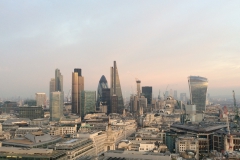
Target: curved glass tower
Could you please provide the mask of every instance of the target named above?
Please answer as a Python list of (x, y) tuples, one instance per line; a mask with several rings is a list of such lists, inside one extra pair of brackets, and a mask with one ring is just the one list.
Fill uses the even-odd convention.
[(99, 107), (100, 103), (102, 100), (102, 89), (104, 88), (108, 88), (108, 84), (106, 79), (104, 75), (103, 74), (99, 81), (97, 92), (97, 107)]
[(199, 113), (203, 113), (201, 112), (205, 111), (206, 104), (206, 100), (207, 92), (208, 82), (207, 78), (202, 77), (198, 76), (190, 76), (189, 75), (188, 80), (190, 95), (190, 100), (191, 104), (197, 105), (196, 106), (196, 112)]

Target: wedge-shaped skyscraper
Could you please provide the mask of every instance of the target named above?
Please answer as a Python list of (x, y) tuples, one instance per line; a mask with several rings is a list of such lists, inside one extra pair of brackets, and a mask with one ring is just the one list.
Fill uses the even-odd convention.
[(190, 95), (190, 100), (191, 104), (197, 105), (196, 106), (196, 112), (199, 113), (203, 113), (201, 112), (205, 111), (206, 104), (206, 100), (207, 92), (208, 82), (207, 78), (196, 76), (190, 76), (189, 75), (188, 80)]
[(118, 71), (116, 63), (116, 61), (114, 61), (114, 66), (110, 68), (111, 82), (111, 87), (110, 85), (111, 91), (111, 96), (116, 95), (118, 100), (117, 107), (117, 112), (121, 114), (122, 114), (122, 112), (124, 108), (124, 106), (122, 94), (120, 82)]

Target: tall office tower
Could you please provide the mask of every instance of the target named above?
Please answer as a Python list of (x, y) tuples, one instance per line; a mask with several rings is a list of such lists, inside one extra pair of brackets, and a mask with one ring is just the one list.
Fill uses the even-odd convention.
[(61, 73), (59, 69), (56, 69), (55, 72), (55, 91), (61, 91), (59, 92), (63, 91), (63, 75), (62, 77)]
[(145, 86), (143, 87), (142, 88), (142, 93), (145, 98), (147, 98), (147, 104), (152, 104), (152, 87), (150, 86)]
[(99, 108), (100, 104), (100, 103), (102, 100), (102, 91), (104, 88), (108, 88), (108, 84), (106, 79), (104, 75), (102, 75), (101, 79), (99, 81), (97, 92), (97, 108)]
[(189, 88), (190, 96), (190, 103), (196, 105), (196, 109), (197, 113), (203, 113), (201, 112), (205, 111), (206, 104), (206, 100), (207, 92), (208, 82), (207, 78), (196, 76), (189, 76), (188, 79)]
[(37, 93), (35, 94), (36, 104), (37, 106), (46, 107), (46, 94), (44, 93)]
[(64, 96), (63, 92), (57, 91), (53, 92), (51, 92), (50, 95), (50, 120), (53, 121), (59, 121), (60, 119), (63, 115), (63, 106)]
[(79, 114), (77, 115), (81, 115), (81, 91), (85, 90), (84, 89), (84, 77), (82, 77), (81, 70), (82, 69), (76, 68), (72, 74), (72, 113)]
[(101, 100), (103, 104), (107, 106), (107, 114), (111, 113), (111, 99), (110, 88), (103, 88), (102, 91), (102, 100)]
[(140, 97), (141, 93), (141, 81), (140, 80), (136, 80), (137, 86), (137, 96)]
[(96, 96), (96, 91), (81, 91), (81, 114), (82, 120), (86, 114), (93, 112), (95, 112)]
[(110, 73), (111, 77), (111, 94), (112, 98), (114, 94), (114, 96), (117, 96), (118, 101), (117, 108), (118, 106), (117, 110), (117, 114), (118, 113), (122, 114), (122, 112), (124, 108), (124, 106), (122, 94), (120, 82), (118, 71), (116, 63), (116, 61), (114, 61), (114, 66), (110, 68), (112, 69), (110, 69), (111, 75)]
[(141, 115), (143, 114), (143, 110), (146, 110), (147, 108), (147, 98), (144, 97), (144, 96), (140, 96), (142, 97), (138, 98), (138, 108), (137, 106), (138, 110), (138, 114)]
[(136, 95), (131, 95), (130, 100), (130, 108), (131, 114), (132, 112), (135, 116), (137, 114), (138, 106), (138, 99), (141, 98)]
[(174, 95), (173, 96), (176, 101), (178, 98), (177, 94), (177, 90), (174, 90)]
[[(50, 82), (50, 86), (49, 91), (50, 93), (55, 91), (55, 79), (53, 78), (51, 78)], [(50, 97), (50, 94), (49, 95)]]
[(180, 93), (180, 100), (182, 101), (186, 101), (186, 93)]

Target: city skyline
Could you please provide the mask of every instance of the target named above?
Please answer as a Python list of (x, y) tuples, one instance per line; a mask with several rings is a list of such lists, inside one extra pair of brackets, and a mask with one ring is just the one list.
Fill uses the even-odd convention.
[(0, 6), (4, 7), (0, 10), (0, 34), (1, 38), (0, 45), (0, 54), (3, 58), (0, 67), (0, 78), (1, 98), (20, 97), (32, 97), (39, 92), (49, 93), (49, 82), (55, 69), (59, 68), (64, 78), (63, 90), (66, 94), (71, 87), (71, 74), (73, 69), (78, 67), (84, 70), (85, 86), (86, 90), (96, 91), (100, 75), (105, 75), (107, 80), (110, 80), (109, 69), (113, 61), (117, 61), (118, 65), (123, 97), (128, 97), (132, 92), (136, 92), (135, 78), (141, 79), (141, 86), (152, 86), (154, 97), (158, 97), (159, 88), (163, 94), (169, 84), (168, 89), (178, 90), (178, 95), (185, 92), (189, 96), (187, 77), (194, 75), (206, 77), (209, 81), (208, 90), (211, 96), (222, 95), (232, 96), (232, 90), (236, 91), (236, 96), (240, 96), (240, 67), (239, 63), (240, 55), (240, 47), (238, 43), (240, 39), (239, 1), (204, 1), (198, 2), (184, 1), (178, 2), (154, 1), (150, 3), (143, 1), (134, 1), (130, 3), (126, 1), (110, 2), (106, 1), (96, 2), (91, 1), (81, 2), (76, 1), (67, 3), (60, 0), (55, 8), (54, 2), (34, 1), (35, 2), (25, 1), (25, 3), (8, 1), (1, 1)]

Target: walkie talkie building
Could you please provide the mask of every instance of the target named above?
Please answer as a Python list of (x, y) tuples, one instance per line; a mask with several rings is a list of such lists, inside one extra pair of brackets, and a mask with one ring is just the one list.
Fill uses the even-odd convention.
[(189, 76), (188, 79), (189, 88), (190, 96), (190, 100), (191, 104), (197, 105), (196, 106), (196, 112), (199, 113), (203, 113), (204, 110), (205, 112), (206, 104), (206, 98), (207, 94), (208, 82), (207, 78), (202, 77), (198, 76)]

